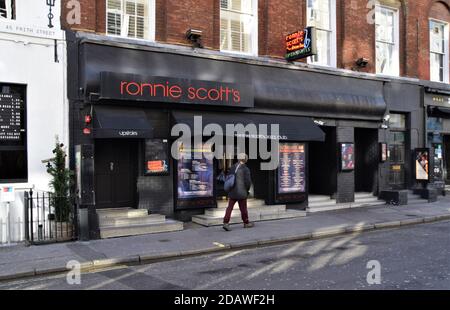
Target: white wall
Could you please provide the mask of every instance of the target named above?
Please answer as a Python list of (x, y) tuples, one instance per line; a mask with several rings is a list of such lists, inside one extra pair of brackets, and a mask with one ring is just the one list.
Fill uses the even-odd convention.
[[(24, 214), (23, 201), (23, 191), (27, 188), (44, 191), (48, 190), (49, 178), (42, 160), (51, 158), (56, 134), (62, 143), (67, 144), (68, 140), (68, 106), (66, 92), (66, 47), (64, 39), (64, 34), (60, 29), (59, 17), (60, 13), (59, 0), (53, 11), (56, 16), (53, 20), (54, 28), (48, 29), (48, 8), (46, 1), (26, 0), (18, 0), (17, 5), (16, 21), (0, 19), (0, 83), (10, 83), (25, 84), (27, 88), (26, 108), (27, 118), (28, 162), (28, 182), (23, 184), (12, 184), (16, 189), (16, 202), (11, 205), (11, 217), (13, 224), (13, 241), (23, 241), (23, 218)], [(0, 205), (0, 243), (6, 242), (6, 209), (5, 205)], [(55, 62), (55, 43), (56, 45), (59, 62)], [(1, 187), (8, 184), (0, 184)]]

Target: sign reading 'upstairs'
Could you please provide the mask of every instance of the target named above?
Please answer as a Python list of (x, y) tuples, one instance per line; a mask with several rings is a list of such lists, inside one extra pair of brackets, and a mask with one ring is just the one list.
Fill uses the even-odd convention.
[(254, 106), (253, 86), (249, 84), (242, 84), (195, 80), (175, 78), (148, 76), (144, 76), (129, 74), (121, 74), (109, 72), (101, 72), (101, 86), (100, 99), (108, 99), (171, 103), (196, 104), (207, 105), (240, 107), (249, 108)]

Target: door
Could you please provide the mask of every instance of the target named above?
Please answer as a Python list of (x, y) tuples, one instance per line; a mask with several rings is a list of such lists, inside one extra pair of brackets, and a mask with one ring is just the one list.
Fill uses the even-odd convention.
[(445, 168), (445, 181), (447, 185), (450, 184), (450, 137), (449, 135), (445, 135), (447, 136), (444, 136), (444, 156), (445, 164), (444, 162)]
[(95, 147), (95, 166), (96, 204), (97, 208), (131, 208), (136, 207), (137, 158), (137, 142), (132, 140), (107, 139), (109, 140), (97, 140)]

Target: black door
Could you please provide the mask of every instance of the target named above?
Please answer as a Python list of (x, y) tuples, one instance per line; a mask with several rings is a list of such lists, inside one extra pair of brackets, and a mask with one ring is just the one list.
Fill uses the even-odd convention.
[(113, 140), (97, 140), (95, 147), (95, 171), (96, 193), (96, 204), (97, 208), (123, 208), (136, 207), (137, 158), (137, 143), (132, 140), (121, 140), (117, 139)]

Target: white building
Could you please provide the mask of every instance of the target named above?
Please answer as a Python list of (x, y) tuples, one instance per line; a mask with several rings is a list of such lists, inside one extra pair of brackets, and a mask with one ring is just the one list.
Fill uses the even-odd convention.
[[(55, 143), (55, 136), (58, 135), (61, 143), (68, 144), (68, 108), (66, 92), (66, 49), (64, 33), (61, 29), (60, 20), (60, 1), (55, 1), (55, 5), (52, 9), (53, 17), (51, 21), (53, 27), (49, 27), (49, 8), (46, 1), (26, 0), (0, 0), (0, 94), (3, 98), (3, 105), (0, 97), (0, 188), (11, 185), (16, 189), (15, 200), (10, 206), (11, 237), (13, 242), (24, 241), (24, 211), (23, 200), (24, 192), (32, 188), (36, 191), (49, 191), (49, 178), (42, 160), (51, 158)], [(15, 115), (17, 123), (11, 123), (11, 108), (5, 106), (11, 99), (11, 95), (23, 97), (22, 129), (18, 129), (20, 121), (17, 110)], [(7, 225), (7, 208), (5, 203), (0, 203), (0, 245), (8, 240)]]

